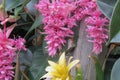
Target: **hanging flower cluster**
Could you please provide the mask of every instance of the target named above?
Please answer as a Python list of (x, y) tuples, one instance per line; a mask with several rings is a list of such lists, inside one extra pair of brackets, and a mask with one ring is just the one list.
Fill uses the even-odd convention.
[[(83, 18), (87, 19), (85, 21), (87, 25), (87, 29), (89, 40), (91, 43), (92, 41), (94, 45), (93, 52), (97, 54), (101, 52), (102, 50), (102, 45), (108, 37), (106, 34), (107, 30), (104, 27), (105, 23), (108, 22), (106, 18), (102, 17), (102, 15), (100, 11), (99, 11), (97, 6), (95, 0), (40, 0), (38, 4), (35, 6), (38, 11), (42, 14), (44, 18), (43, 19), (45, 34), (47, 34), (47, 37), (46, 35), (45, 40), (47, 41), (48, 47), (47, 45), (48, 51), (50, 56), (54, 56), (56, 54), (57, 50), (60, 50), (63, 44), (67, 43), (66, 42), (65, 38), (68, 37), (72, 36), (74, 34), (72, 30), (71, 30), (75, 25), (76, 27), (76, 23), (77, 19), (79, 21), (83, 19)], [(99, 35), (99, 39), (98, 37)]]
[(92, 42), (93, 42), (93, 52), (96, 54), (100, 54), (98, 53), (102, 52), (102, 44), (106, 42), (106, 39), (108, 39), (107, 31), (108, 32), (107, 28), (105, 28), (105, 25), (108, 24), (108, 20), (104, 17), (103, 16), (103, 15), (98, 8), (95, 1), (90, 1), (92, 2), (87, 2), (87, 7), (85, 7), (89, 9), (89, 10), (87, 14), (85, 15), (89, 15), (88, 16), (85, 21), (87, 25), (87, 29), (88, 35), (89, 40), (87, 41)]
[(25, 40), (23, 38), (13, 39), (9, 38), (10, 35), (12, 31), (16, 25), (16, 24), (11, 25), (11, 26), (6, 28), (6, 21), (7, 23), (6, 19), (9, 19), (8, 22), (10, 19), (7, 15), (4, 10), (3, 4), (1, 4), (0, 7), (0, 17), (1, 25), (5, 26), (4, 27), (2, 30), (0, 27), (0, 80), (12, 80), (13, 76), (14, 78), (14, 73), (13, 62), (15, 58), (16, 52), (22, 50), (20, 49), (26, 50), (25, 45), (24, 46)]
[(105, 43), (106, 39), (108, 39), (108, 35), (106, 34), (108, 31), (104, 26), (105, 23), (108, 22), (107, 19), (99, 17), (102, 15), (96, 16), (97, 15), (92, 15), (92, 17), (88, 17), (86, 20), (87, 24), (87, 30), (90, 43), (91, 42), (93, 42), (93, 51), (94, 53), (99, 54), (101, 51), (102, 53), (102, 44)]
[(65, 44), (66, 42), (65, 38), (67, 37), (71, 37), (72, 34), (73, 36), (73, 30), (72, 32), (71, 28), (76, 25), (75, 20), (71, 15), (71, 11), (72, 12), (74, 11), (76, 7), (74, 3), (72, 2), (64, 2), (64, 0), (55, 1), (50, 2), (49, 0), (40, 0), (38, 4), (36, 6), (36, 10), (37, 8), (39, 12), (41, 12), (44, 17), (43, 22), (45, 26), (44, 28), (45, 32), (45, 34), (47, 34), (47, 37), (46, 35), (45, 40), (47, 41), (48, 46), (47, 46), (49, 54), (49, 56), (54, 56), (56, 53), (58, 48), (60, 51), (62, 47), (62, 44)]
[(88, 32), (88, 36), (89, 40), (87, 41), (92, 42), (93, 42), (93, 52), (96, 54), (100, 54), (98, 53), (102, 52), (102, 44), (105, 43), (106, 39), (108, 39), (108, 35), (106, 33), (109, 31), (105, 28), (105, 24), (109, 23), (108, 22), (108, 20), (106, 19), (98, 8), (95, 0), (77, 0), (76, 2), (77, 8), (76, 8), (74, 16), (75, 16), (76, 20), (80, 20), (84, 18), (85, 17), (86, 17), (85, 20), (87, 26), (87, 30), (86, 31)]

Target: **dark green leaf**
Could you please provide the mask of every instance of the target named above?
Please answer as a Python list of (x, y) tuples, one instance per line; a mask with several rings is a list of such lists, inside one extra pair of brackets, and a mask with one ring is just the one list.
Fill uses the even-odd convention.
[(32, 61), (32, 65), (30, 66), (28, 76), (29, 74), (31, 78), (35, 78), (31, 80), (39, 80), (45, 73), (45, 69), (48, 65), (48, 60), (52, 60), (57, 61), (55, 60), (59, 58), (57, 57), (52, 58), (48, 57), (48, 55), (43, 53), (42, 47), (38, 47), (37, 50), (35, 49), (36, 50), (33, 55)]
[(119, 43), (120, 41), (120, 0), (118, 0), (115, 6), (115, 7), (111, 20), (110, 24), (111, 22), (110, 27), (110, 41), (109, 39), (110, 43)]
[(106, 17), (110, 19), (113, 11), (113, 9), (117, 0), (97, 0), (97, 3), (99, 7), (105, 16), (108, 16)]
[(24, 14), (22, 15), (21, 16), (24, 21), (27, 21), (27, 14)]
[[(32, 58), (33, 54), (32, 53), (28, 48), (27, 51), (21, 51), (19, 54), (19, 58), (21, 66), (20, 67), (20, 68), (23, 72), (26, 67), (30, 67), (32, 63)], [(25, 65), (25, 66), (24, 67), (24, 65)]]
[(115, 63), (112, 69), (111, 75), (111, 79), (109, 80), (120, 80), (120, 59), (118, 59)]
[(19, 16), (17, 15), (25, 8), (23, 7), (27, 5), (26, 4), (31, 0), (25, 0), (22, 5), (15, 8), (15, 14), (14, 12), (15, 16)]
[(23, 4), (24, 0), (5, 0), (5, 10), (8, 11), (9, 11), (14, 8), (22, 4)]
[(29, 33), (33, 30), (38, 27), (40, 27), (41, 24), (42, 26), (42, 16), (38, 16), (40, 17), (37, 17), (33, 24), (26, 34), (25, 37), (26, 38)]
[(23, 10), (23, 7), (21, 6), (17, 7), (16, 6), (14, 14), (17, 16), (19, 13), (20, 12), (24, 11)]

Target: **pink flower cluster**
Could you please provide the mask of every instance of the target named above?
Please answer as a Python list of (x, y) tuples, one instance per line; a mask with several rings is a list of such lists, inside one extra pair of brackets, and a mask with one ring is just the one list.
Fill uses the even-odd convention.
[(63, 46), (66, 42), (65, 38), (67, 37), (71, 37), (72, 34), (73, 36), (73, 30), (72, 32), (71, 28), (76, 25), (74, 17), (71, 16), (71, 12), (73, 12), (74, 11), (76, 7), (74, 3), (69, 1), (67, 2), (63, 2), (66, 0), (58, 0), (50, 2), (49, 0), (40, 0), (38, 4), (35, 6), (38, 11), (41, 12), (44, 17), (43, 21), (45, 28), (44, 26), (45, 34), (47, 34), (47, 37), (46, 35), (45, 39), (47, 42), (48, 46), (47, 46), (49, 54), (49, 56), (54, 56), (59, 48), (60, 51), (62, 47), (62, 44)]
[[(100, 54), (98, 53), (102, 52), (102, 47), (103, 43), (105, 43), (108, 38), (107, 32), (108, 32), (107, 28), (105, 28), (106, 26), (104, 25), (108, 24), (108, 19), (105, 18), (98, 8), (95, 2), (96, 1), (90, 1), (92, 2), (88, 2), (88, 9), (90, 9), (89, 13), (87, 13), (88, 16), (85, 21), (87, 25), (87, 29), (89, 41), (92, 42), (93, 42), (93, 52), (96, 54)], [(90, 5), (91, 3), (91, 7)]]
[(66, 43), (65, 37), (66, 38), (73, 35), (74, 34), (72, 30), (71, 30), (75, 25), (76, 27), (76, 23), (77, 19), (79, 21), (83, 19), (83, 18), (87, 19), (85, 21), (87, 25), (87, 29), (89, 40), (91, 43), (92, 41), (94, 45), (93, 52), (97, 54), (101, 52), (102, 50), (102, 45), (108, 37), (106, 34), (107, 30), (107, 29), (104, 28), (105, 23), (109, 22), (108, 21), (107, 19), (103, 17), (102, 13), (99, 11), (97, 6), (95, 0), (51, 0), (51, 3), (50, 0), (40, 0), (38, 4), (35, 6), (38, 11), (42, 14), (44, 18), (43, 19), (45, 34), (47, 34), (47, 37), (46, 35), (45, 40), (47, 41), (48, 47), (47, 45), (48, 51), (50, 56), (54, 56), (59, 48), (60, 51), (62, 46), (62, 45)]
[(6, 21), (7, 23), (6, 19), (10, 18), (6, 16), (8, 14), (2, 14), (4, 13), (4, 9), (5, 8), (1, 7), (2, 5), (1, 3), (0, 8), (0, 19), (1, 23), (3, 22), (2, 26), (3, 25), (4, 26), (3, 31), (0, 27), (0, 80), (12, 80), (13, 76), (14, 78), (14, 73), (13, 62), (15, 58), (16, 52), (21, 50), (22, 49), (26, 50), (25, 45), (24, 46), (25, 41), (24, 39), (19, 37), (18, 39), (13, 39), (9, 38), (10, 35), (12, 31), (16, 25), (16, 24), (11, 25), (11, 26), (6, 28)]
[(3, 32), (1, 28), (0, 31), (0, 80), (12, 80), (12, 77), (14, 77), (13, 64), (12, 66), (13, 62), (14, 58), (15, 58), (16, 52), (17, 50), (21, 50), (22, 49), (26, 50), (25, 46), (23, 45), (25, 42), (25, 40), (21, 38), (16, 39), (16, 40), (8, 38), (10, 34), (15, 26), (16, 25), (13, 25), (9, 27), (6, 32)]
[(87, 41), (93, 42), (93, 52), (96, 54), (100, 54), (98, 53), (102, 52), (102, 44), (105, 43), (106, 39), (108, 39), (108, 35), (106, 33), (109, 31), (105, 28), (105, 24), (109, 22), (108, 21), (103, 15), (98, 8), (95, 0), (78, 0), (76, 3), (78, 7), (79, 7), (81, 8), (77, 8), (75, 12), (75, 18), (78, 20), (80, 20), (84, 18), (85, 17), (86, 17), (85, 20), (87, 26), (87, 30), (86, 31), (88, 32), (88, 36), (89, 40)]
[(96, 54), (100, 54), (98, 53), (102, 52), (102, 44), (105, 43), (106, 39), (108, 39), (107, 31), (108, 33), (108, 31), (105, 27), (106, 24), (108, 24), (108, 21), (103, 15), (98, 8), (95, 0), (78, 0), (76, 3), (79, 8), (75, 11), (75, 18), (78, 20), (80, 20), (84, 18), (85, 17), (86, 17), (85, 20), (87, 26), (87, 30), (86, 31), (88, 32), (88, 36), (89, 40), (87, 41), (92, 42), (93, 42), (93, 52)]
[(88, 36), (90, 40), (88, 41), (93, 42), (93, 52), (97, 54), (100, 54), (98, 53), (102, 52), (102, 44), (105, 43), (106, 39), (108, 39), (108, 35), (106, 34), (108, 31), (105, 27), (104, 29), (104, 24), (108, 21), (104, 18), (99, 17), (101, 16), (97, 16), (93, 15), (95, 16), (89, 17), (87, 18), (86, 21), (88, 25), (87, 26), (87, 32), (90, 34)]

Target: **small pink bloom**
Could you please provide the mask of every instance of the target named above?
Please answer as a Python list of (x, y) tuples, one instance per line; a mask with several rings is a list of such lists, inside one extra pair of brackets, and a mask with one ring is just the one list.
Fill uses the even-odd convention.
[(19, 37), (20, 38), (16, 39), (15, 43), (15, 47), (19, 50), (23, 50), (21, 49), (26, 50), (24, 43), (25, 45), (25, 40), (24, 39)]

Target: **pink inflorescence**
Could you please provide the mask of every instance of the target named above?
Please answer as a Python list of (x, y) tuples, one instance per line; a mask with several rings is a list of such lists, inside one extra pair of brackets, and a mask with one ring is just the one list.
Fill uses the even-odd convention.
[(103, 14), (99, 11), (97, 6), (95, 0), (40, 0), (38, 4), (35, 6), (38, 11), (42, 14), (44, 18), (43, 19), (45, 34), (47, 34), (47, 37), (46, 35), (45, 40), (47, 41), (48, 47), (47, 45), (48, 51), (50, 56), (54, 56), (56, 54), (57, 50), (61, 50), (62, 45), (66, 43), (66, 42), (65, 38), (68, 37), (72, 36), (74, 34), (72, 30), (71, 30), (75, 25), (76, 27), (76, 21), (79, 21), (85, 18), (86, 26), (87, 24), (87, 29), (89, 40), (91, 43), (92, 41), (94, 45), (93, 50), (93, 52), (97, 54), (101, 52), (102, 50), (102, 44), (105, 43), (106, 39), (108, 39), (108, 35), (106, 34), (107, 30), (104, 26), (105, 26), (105, 22), (106, 23), (109, 21), (105, 18), (104, 18)]
[(16, 24), (11, 25), (11, 26), (6, 28), (6, 22), (8, 21), (4, 21), (10, 17), (6, 16), (7, 15), (2, 13), (4, 13), (4, 9), (3, 7), (1, 8), (0, 6), (0, 14), (3, 14), (1, 15), (0, 16), (0, 21), (1, 23), (4, 22), (2, 25), (4, 26), (3, 31), (0, 27), (0, 80), (12, 80), (14, 76), (14, 73), (13, 62), (15, 58), (16, 54), (16, 52), (21, 50), (22, 49), (26, 50), (25, 45), (24, 46), (25, 41), (24, 39), (19, 37), (18, 39), (13, 39), (9, 38), (10, 35), (12, 31), (16, 25)]
[(108, 20), (106, 19), (98, 8), (95, 0), (77, 0), (76, 3), (77, 7), (75, 11), (75, 15), (74, 15), (77, 20), (81, 20), (81, 19), (85, 18), (86, 26), (87, 24), (87, 29), (86, 31), (88, 32), (88, 36), (89, 40), (87, 41), (92, 42), (93, 42), (93, 52), (96, 54), (100, 54), (98, 53), (102, 52), (102, 44), (105, 43), (106, 39), (108, 39), (108, 35), (106, 33), (109, 31), (105, 28), (106, 22), (108, 25)]
[(40, 12), (41, 12), (44, 18), (43, 21), (45, 28), (44, 26), (45, 34), (47, 34), (47, 37), (46, 35), (45, 39), (47, 42), (48, 46), (47, 46), (49, 54), (49, 56), (54, 56), (59, 48), (60, 51), (61, 49), (63, 44), (67, 43), (66, 42), (65, 38), (67, 37), (71, 37), (73, 34), (73, 30), (72, 32), (71, 28), (76, 25), (74, 17), (71, 16), (71, 12), (73, 12), (74, 11), (76, 7), (74, 3), (72, 2), (70, 2), (70, 0), (67, 2), (64, 1), (66, 0), (58, 0), (50, 2), (49, 0), (40, 0), (38, 4), (36, 5), (36, 9)]
[[(12, 80), (12, 77), (14, 77), (14, 70), (13, 72), (14, 69), (12, 64), (13, 64), (14, 57), (15, 57), (17, 49), (18, 50), (25, 49), (25, 46), (23, 44), (26, 42), (23, 40), (21, 40), (21, 38), (16, 39), (16, 40), (9, 38), (8, 38), (10, 34), (13, 29), (13, 27), (16, 25), (11, 26), (9, 29), (8, 28), (6, 32), (2, 31), (2, 29), (0, 29), (0, 80)], [(22, 41), (19, 41), (20, 40)]]
[[(107, 28), (105, 28), (105, 25), (109, 23), (108, 22), (107, 18), (103, 17), (103, 15), (99, 10), (95, 2), (94, 1), (90, 3), (92, 7), (90, 7), (91, 10), (89, 14), (87, 15), (90, 15), (86, 18), (85, 22), (86, 20), (87, 27), (88, 37), (90, 42), (93, 42), (93, 52), (96, 54), (100, 54), (98, 53), (102, 52), (102, 46), (104, 42), (105, 44), (106, 40), (107, 39), (108, 39), (107, 31), (108, 32)], [(95, 7), (92, 6), (93, 4), (94, 6)]]

